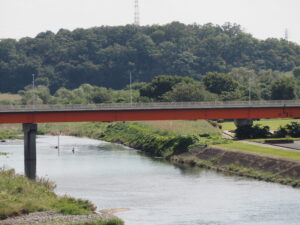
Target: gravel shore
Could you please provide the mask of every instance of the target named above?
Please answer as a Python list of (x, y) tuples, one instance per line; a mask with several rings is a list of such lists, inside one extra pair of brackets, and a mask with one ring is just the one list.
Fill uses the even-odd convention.
[(0, 221), (0, 225), (27, 225), (31, 224), (35, 225), (39, 224), (46, 225), (66, 225), (82, 223), (102, 219), (107, 219), (116, 218), (111, 214), (107, 213), (84, 215), (63, 215), (58, 213), (54, 211), (46, 211), (44, 212), (37, 212), (10, 218)]

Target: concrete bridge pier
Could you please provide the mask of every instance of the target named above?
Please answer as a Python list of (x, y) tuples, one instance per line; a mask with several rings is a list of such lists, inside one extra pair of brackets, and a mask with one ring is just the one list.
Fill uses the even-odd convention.
[(36, 138), (37, 128), (37, 124), (31, 123), (25, 123), (24, 125), (23, 123), (24, 141), (24, 164), (25, 176), (33, 180), (37, 179), (36, 178)]
[(252, 126), (253, 124), (253, 119), (235, 119), (234, 122), (237, 128), (239, 127), (248, 126)]

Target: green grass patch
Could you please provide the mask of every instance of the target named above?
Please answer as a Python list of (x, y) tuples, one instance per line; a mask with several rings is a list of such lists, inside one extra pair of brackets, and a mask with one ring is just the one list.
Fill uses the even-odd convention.
[(92, 212), (95, 208), (93, 204), (88, 201), (81, 200), (66, 196), (61, 197), (57, 196), (54, 192), (55, 185), (51, 182), (47, 180), (43, 179), (38, 180), (37, 182), (30, 180), (23, 176), (15, 174), (14, 170), (6, 170), (0, 169), (0, 219), (4, 219), (8, 217), (30, 212), (50, 210), (55, 210), (64, 214), (88, 214)]
[(286, 141), (293, 140), (295, 141), (300, 140), (300, 138), (294, 138), (289, 137), (285, 138), (268, 138), (252, 139), (247, 139), (247, 141), (249, 141), (263, 143), (266, 141), (275, 140), (273, 141), (278, 140)]
[(0, 94), (0, 101), (6, 100), (9, 101), (21, 100), (22, 97), (20, 95), (16, 94), (2, 93), (4, 94)]
[(45, 134), (58, 135), (60, 134), (65, 135), (78, 136), (83, 137), (83, 136), (96, 139), (100, 139), (99, 138), (106, 127), (109, 123), (93, 122), (81, 122), (77, 123), (53, 123), (39, 124), (38, 127), (38, 134)]
[(272, 157), (283, 158), (291, 160), (299, 160), (300, 162), (300, 152), (298, 152), (286, 150), (277, 149), (269, 147), (265, 147), (261, 146), (238, 142), (230, 142), (232, 143), (220, 144), (214, 146), (223, 148), (228, 149), (229, 149), (246, 152), (254, 153)]
[(19, 132), (16, 130), (0, 130), (0, 140), (9, 139), (20, 139), (20, 136), (18, 136)]
[(187, 135), (206, 134), (212, 136), (216, 136), (220, 135), (220, 130), (214, 127), (209, 123), (205, 120), (194, 120), (190, 121), (179, 120), (175, 121), (151, 121), (139, 122), (141, 125), (148, 126), (149, 129), (156, 130), (165, 131), (169, 133), (169, 134), (178, 135), (178, 134), (183, 135)]
[[(111, 219), (99, 220), (88, 222), (80, 223), (76, 223), (75, 225), (124, 225), (124, 222), (121, 220), (117, 218), (113, 218)], [(73, 224), (69, 224), (69, 225), (73, 225), (75, 224), (74, 223)]]

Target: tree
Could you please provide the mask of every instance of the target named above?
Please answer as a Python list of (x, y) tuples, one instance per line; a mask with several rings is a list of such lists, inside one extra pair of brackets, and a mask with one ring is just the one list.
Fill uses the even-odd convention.
[(294, 67), (293, 73), (296, 78), (300, 78), (300, 67), (296, 67), (295, 69)]
[(91, 93), (89, 97), (93, 103), (108, 103), (112, 101), (112, 98), (111, 91), (106, 88), (102, 87), (97, 88), (93, 93)]
[(226, 74), (216, 73), (207, 73), (203, 78), (204, 85), (206, 86), (207, 90), (208, 90), (213, 93), (220, 94), (223, 92), (233, 92), (239, 87), (239, 83), (236, 81), (230, 76)]
[(177, 84), (183, 82), (188, 83), (192, 83), (196, 81), (191, 78), (179, 76), (163, 75), (155, 77), (147, 86), (146, 86), (140, 89), (140, 95), (144, 97), (146, 97), (153, 98), (157, 100), (161, 100), (162, 99), (164, 94), (172, 90), (173, 87)]
[(215, 100), (217, 97), (211, 93), (206, 90), (205, 89), (202, 83), (199, 82), (191, 83), (182, 82), (177, 84), (171, 89), (173, 90), (168, 92), (163, 95), (163, 100), (173, 102), (191, 102), (196, 101), (194, 102), (201, 101), (208, 101)]
[(283, 77), (278, 79), (273, 83), (273, 84), (271, 88), (271, 98), (274, 100), (287, 100), (296, 99), (295, 88), (294, 80), (291, 78)]

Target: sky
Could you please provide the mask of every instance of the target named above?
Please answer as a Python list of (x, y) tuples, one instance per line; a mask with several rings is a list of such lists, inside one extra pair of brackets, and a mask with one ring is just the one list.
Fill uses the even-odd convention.
[[(139, 0), (140, 4), (140, 9), (141, 25), (164, 24), (174, 21), (178, 21), (187, 24), (191, 24), (195, 23), (200, 24), (210, 23), (222, 25), (226, 22), (236, 23), (242, 26), (245, 32), (251, 33), (255, 38), (264, 39), (271, 37), (280, 38), (285, 38), (285, 31), (287, 28), (289, 40), (300, 44), (300, 0)], [(55, 32), (62, 28), (73, 30), (77, 28), (86, 28), (107, 25), (111, 26), (120, 25), (132, 24), (134, 19), (134, 0), (0, 0), (0, 38), (13, 38), (18, 39), (26, 36), (30, 37), (34, 37), (39, 33), (49, 30)]]

